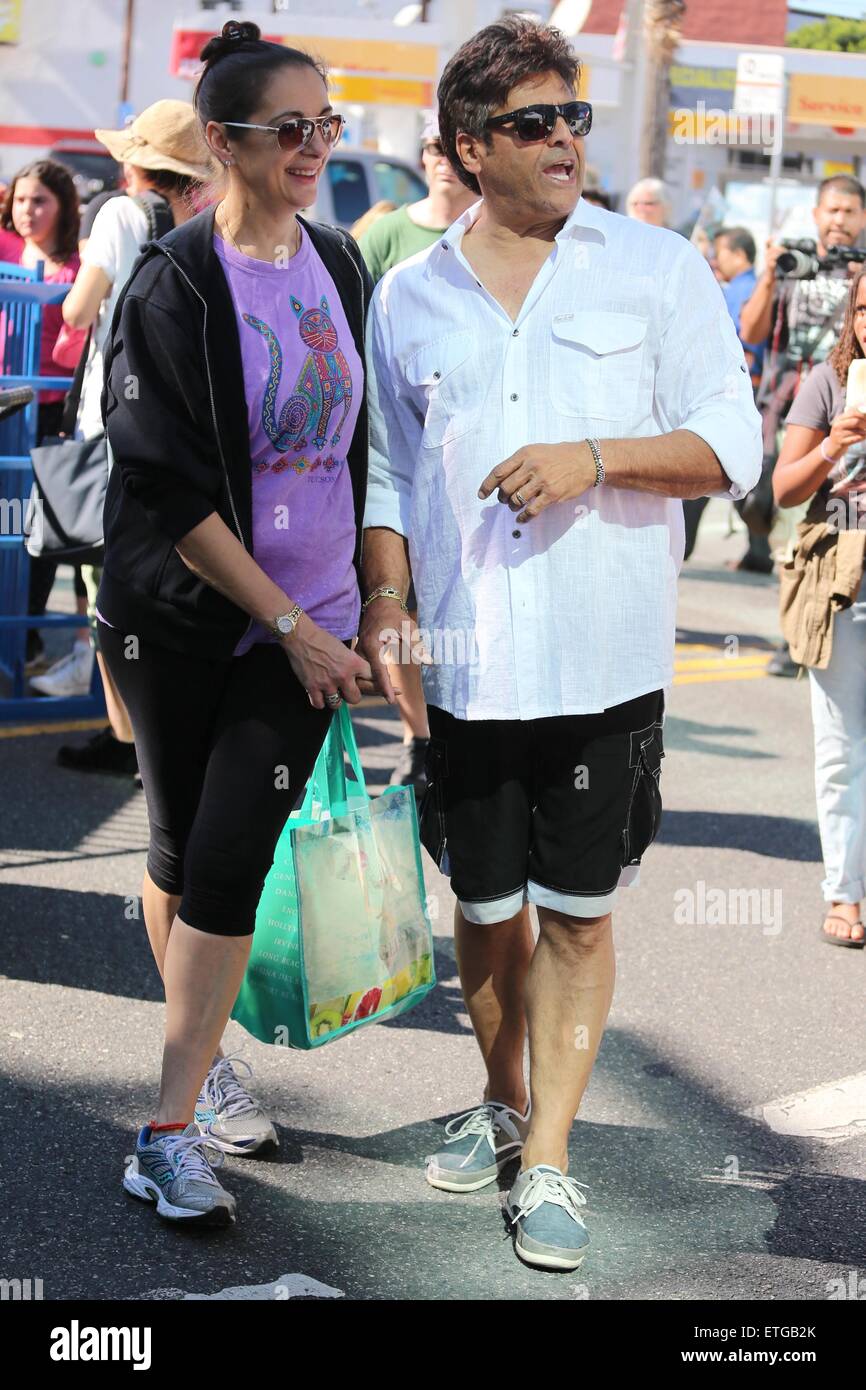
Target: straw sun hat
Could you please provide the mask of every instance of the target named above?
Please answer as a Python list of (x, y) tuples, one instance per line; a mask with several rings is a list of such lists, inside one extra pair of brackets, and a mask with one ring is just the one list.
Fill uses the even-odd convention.
[(94, 133), (97, 140), (105, 145), (115, 160), (149, 170), (166, 170), (204, 180), (209, 178), (213, 172), (209, 162), (209, 153), (202, 136), (198, 119), (190, 103), (173, 99), (163, 99), (146, 108), (129, 126), (121, 130), (96, 129)]

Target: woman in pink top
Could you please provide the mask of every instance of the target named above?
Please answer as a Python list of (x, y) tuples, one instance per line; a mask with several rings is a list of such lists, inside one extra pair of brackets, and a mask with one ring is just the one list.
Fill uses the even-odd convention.
[[(38, 160), (26, 166), (14, 176), (6, 192), (0, 217), (0, 231), (17, 234), (15, 240), (4, 238), (3, 257), (32, 269), (42, 262), (44, 281), (51, 283), (73, 283), (80, 265), (78, 251), (79, 209), (77, 192), (71, 176), (64, 166), (52, 160)], [(63, 333), (59, 359), (54, 356), (63, 325), (60, 304), (43, 308), (39, 375), (56, 376), (74, 368), (84, 343), (85, 334)], [(54, 390), (39, 392), (38, 438), (56, 433), (60, 422), (64, 391)]]
[[(72, 284), (80, 267), (77, 243), (80, 219), (77, 189), (66, 167), (52, 160), (37, 160), (25, 166), (13, 177), (4, 198), (0, 220), (3, 258), (33, 269), (41, 262), (45, 282)], [(43, 307), (39, 370), (41, 376), (57, 376), (74, 370), (84, 346), (86, 333), (68, 329), (63, 322), (60, 303)], [(34, 615), (44, 614), (58, 565), (46, 556), (31, 560), (28, 612)], [(43, 390), (38, 397), (37, 443), (59, 432), (65, 392), (61, 390)], [(44, 648), (37, 629), (29, 630), (27, 642), (28, 667), (32, 675)], [(83, 585), (76, 568), (76, 596), (81, 610)]]

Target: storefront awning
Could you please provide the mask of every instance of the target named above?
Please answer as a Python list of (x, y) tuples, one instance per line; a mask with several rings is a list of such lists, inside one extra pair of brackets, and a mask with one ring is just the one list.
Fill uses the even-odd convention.
[[(331, 94), (338, 101), (424, 108), (435, 104), (435, 81), (439, 60), (438, 44), (376, 38), (348, 38), (314, 34), (280, 34), (264, 33), (262, 37), (272, 42), (303, 49), (324, 61), (329, 70)], [(169, 69), (173, 76), (191, 78), (197, 76), (200, 66), (199, 55), (206, 42), (218, 31), (178, 26), (174, 30)]]

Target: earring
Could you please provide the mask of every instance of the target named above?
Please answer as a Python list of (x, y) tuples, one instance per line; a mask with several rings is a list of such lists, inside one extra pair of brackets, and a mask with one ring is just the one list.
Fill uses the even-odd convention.
[(233, 165), (234, 161), (232, 159), (228, 159), (223, 161), (224, 167), (228, 167)]

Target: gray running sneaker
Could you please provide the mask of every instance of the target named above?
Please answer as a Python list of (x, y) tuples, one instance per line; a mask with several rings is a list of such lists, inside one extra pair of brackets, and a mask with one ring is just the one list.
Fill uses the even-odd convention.
[(445, 1148), (426, 1158), (425, 1176), (430, 1185), (443, 1190), (455, 1192), (475, 1191), (494, 1181), (502, 1169), (522, 1152), (529, 1121), (530, 1106), (524, 1115), (502, 1103), (491, 1101), (455, 1117), (445, 1127)]
[(586, 1185), (566, 1176), (554, 1166), (541, 1164), (521, 1172), (507, 1198), (505, 1209), (516, 1230), (516, 1250), (527, 1263), (547, 1269), (574, 1270), (581, 1264), (589, 1245), (589, 1237), (580, 1214), (580, 1208), (586, 1205), (587, 1200), (582, 1191)]
[(191, 1122), (181, 1133), (177, 1131), (152, 1137), (150, 1125), (144, 1126), (138, 1135), (135, 1152), (127, 1156), (123, 1184), (125, 1190), (138, 1199), (157, 1203), (157, 1214), (172, 1221), (191, 1221), (203, 1226), (225, 1226), (236, 1220), (236, 1199), (219, 1184), (212, 1168), (224, 1162), (223, 1156), (212, 1148), (199, 1132), (197, 1125)]
[(236, 1065), (245, 1068), (248, 1076), (252, 1076), (252, 1067), (239, 1057), (233, 1056), (214, 1059), (196, 1103), (195, 1120), (201, 1133), (216, 1147), (225, 1153), (248, 1156), (257, 1153), (267, 1146), (278, 1147), (279, 1141), (274, 1127), (263, 1107), (241, 1084), (235, 1070)]

